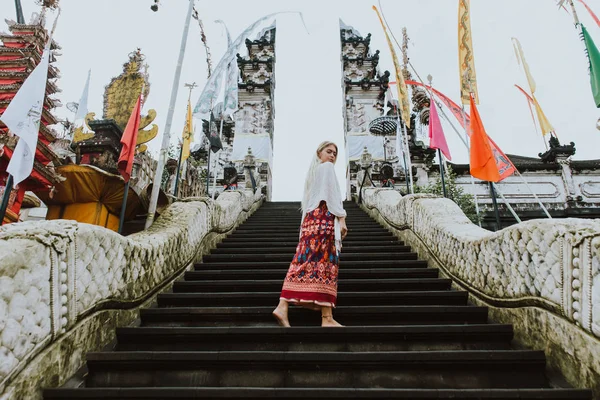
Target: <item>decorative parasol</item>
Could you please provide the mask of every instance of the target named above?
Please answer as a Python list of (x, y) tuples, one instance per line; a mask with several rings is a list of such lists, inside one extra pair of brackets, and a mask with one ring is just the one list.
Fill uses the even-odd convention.
[(382, 136), (395, 135), (396, 133), (398, 123), (396, 116), (382, 116), (372, 120), (369, 124), (369, 130), (372, 134)]

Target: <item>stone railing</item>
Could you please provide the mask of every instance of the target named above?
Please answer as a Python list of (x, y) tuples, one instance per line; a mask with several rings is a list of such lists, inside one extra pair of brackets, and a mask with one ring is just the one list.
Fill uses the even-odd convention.
[(97, 350), (114, 338), (114, 327), (130, 323), (137, 317), (137, 309), (150, 300), (212, 247), (220, 238), (246, 219), (262, 203), (262, 197), (249, 191), (233, 191), (222, 194), (215, 202), (204, 198), (190, 199), (172, 204), (149, 229), (125, 238), (101, 227), (64, 220), (35, 222), (6, 225), (0, 228), (0, 398), (38, 398), (39, 392), (34, 386), (54, 386), (71, 375), (82, 365), (86, 351)]
[(509, 227), (498, 232), (487, 231), (470, 222), (457, 205), (452, 201), (427, 195), (401, 196), (397, 191), (382, 189), (365, 189), (363, 206), (372, 215), (387, 225), (424, 257), (461, 287), (470, 292), (472, 301), (490, 306), (490, 317), (515, 324), (515, 336), (528, 345), (545, 349), (551, 365), (559, 368), (571, 383), (577, 386), (600, 388), (600, 321), (600, 220), (570, 219), (534, 220)]

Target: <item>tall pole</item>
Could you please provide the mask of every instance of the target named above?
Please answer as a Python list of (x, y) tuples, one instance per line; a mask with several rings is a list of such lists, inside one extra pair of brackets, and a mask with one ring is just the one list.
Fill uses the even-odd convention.
[(209, 143), (208, 150), (207, 169), (206, 188), (206, 193), (207, 197), (209, 197), (210, 175), (210, 163), (211, 147)]
[(130, 182), (129, 183), (129, 179), (125, 184), (124, 189), (124, 193), (121, 210), (120, 215), (119, 225), (118, 229), (118, 233), (121, 234), (124, 222), (126, 209), (128, 194)]
[(410, 153), (408, 139), (408, 135), (406, 125), (405, 123), (402, 124), (403, 130), (403, 140), (404, 146), (408, 152), (408, 156), (406, 160), (408, 164), (407, 166), (409, 174), (410, 186), (410, 194), (414, 194), (414, 185), (412, 169), (412, 162), (410, 158)]
[(184, 25), (178, 61), (176, 68), (172, 87), (170, 103), (163, 134), (163, 139), (160, 152), (149, 205), (148, 215), (146, 220), (145, 229), (148, 229), (152, 224), (156, 210), (161, 181), (164, 168), (170, 140), (171, 128), (173, 117), (178, 91), (181, 74), (182, 66), (184, 58), (192, 13), (194, 5), (194, 0), (189, 0), (189, 5)]
[(572, 10), (575, 25), (579, 25), (580, 22), (578, 16), (573, 0), (568, 0), (568, 2)]
[(492, 182), (488, 182), (490, 191), (490, 195), (492, 200), (494, 211), (496, 222), (496, 231), (500, 230), (501, 229), (500, 218), (497, 201), (494, 188), (494, 184)]
[(444, 171), (443, 161), (442, 159), (441, 150), (439, 149), (438, 148), (439, 165), (441, 180), (442, 189), (443, 195), (446, 199), (448, 197), (447, 194), (445, 182)]
[(183, 148), (183, 144), (182, 142), (180, 149), (180, 150), (177, 169), (176, 174), (175, 184), (173, 196), (176, 198), (178, 197), (178, 188), (180, 176), (181, 167), (182, 161)]
[(15, 0), (15, 6), (16, 10), (17, 22), (20, 24), (25, 24), (25, 22), (22, 8), (21, 1), (19, 0)]
[(13, 178), (11, 174), (8, 174), (8, 176), (3, 197), (2, 196), (2, 200), (0, 204), (0, 227), (3, 223), (4, 219), (8, 205), (9, 200), (13, 187)]
[(394, 105), (395, 110), (397, 119), (397, 123), (396, 140), (400, 145), (402, 149), (403, 159), (404, 162), (405, 178), (407, 189), (407, 195), (411, 193), (410, 188), (408, 166), (406, 156), (406, 152), (404, 148), (404, 143), (400, 129), (401, 124), (399, 115), (399, 111), (396, 105)]

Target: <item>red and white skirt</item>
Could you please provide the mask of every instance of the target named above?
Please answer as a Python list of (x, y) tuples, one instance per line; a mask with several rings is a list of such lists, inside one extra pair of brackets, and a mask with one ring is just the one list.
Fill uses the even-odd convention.
[(332, 307), (336, 306), (339, 264), (339, 256), (336, 250), (334, 232), (335, 216), (328, 211), (326, 203), (322, 201), (318, 208), (306, 214), (302, 224), (300, 240), (284, 281), (280, 298), (294, 304), (313, 304)]

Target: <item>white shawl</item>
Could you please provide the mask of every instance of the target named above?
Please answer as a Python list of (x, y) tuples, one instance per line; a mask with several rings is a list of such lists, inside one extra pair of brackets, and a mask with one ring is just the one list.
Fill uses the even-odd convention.
[(335, 232), (335, 242), (338, 255), (340, 251), (342, 243), (341, 232), (339, 221), (340, 217), (346, 217), (346, 212), (343, 208), (342, 197), (338, 181), (335, 173), (334, 164), (330, 162), (325, 162), (320, 164), (317, 168), (315, 180), (310, 187), (303, 213), (301, 226), (307, 213), (316, 209), (319, 205), (321, 201), (326, 201), (329, 212), (336, 216), (334, 228)]

